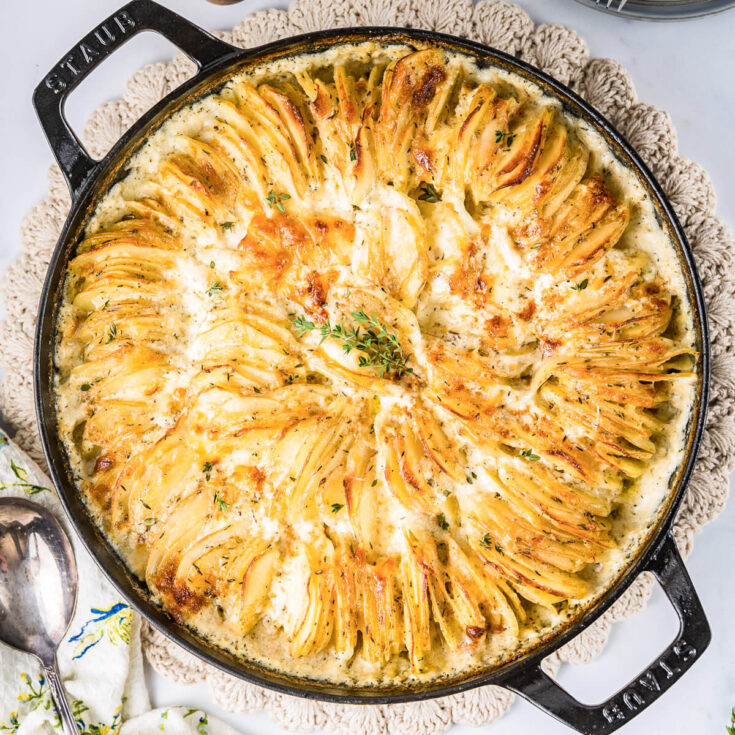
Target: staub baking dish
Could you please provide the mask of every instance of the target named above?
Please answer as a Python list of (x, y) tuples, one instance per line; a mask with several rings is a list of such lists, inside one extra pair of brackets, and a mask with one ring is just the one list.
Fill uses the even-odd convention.
[[(611, 733), (656, 699), (690, 668), (710, 642), (710, 628), (671, 535), (673, 520), (689, 480), (705, 422), (709, 374), (709, 346), (704, 302), (690, 247), (665, 195), (641, 160), (610, 123), (568, 89), (536, 69), (494, 49), (447, 35), (410, 29), (364, 28), (318, 32), (246, 50), (228, 45), (150, 0), (134, 0), (104, 21), (64, 56), (35, 90), (34, 103), (42, 125), (72, 194), (72, 207), (49, 266), (40, 305), (34, 356), (36, 407), (45, 454), (55, 486), (69, 516), (93, 557), (116, 587), (150, 623), (193, 654), (235, 676), (286, 693), (316, 699), (359, 704), (397, 703), (440, 697), (488, 684), (503, 686), (517, 693), (582, 733)], [(366, 40), (427, 44), (468, 55), (480, 66), (493, 66), (519, 75), (561, 102), (566, 113), (586, 122), (602, 135), (617, 159), (637, 176), (654, 205), (657, 220), (673, 242), (692, 306), (698, 359), (696, 400), (687, 430), (684, 460), (670, 479), (668, 495), (637, 554), (584, 614), (499, 666), (420, 684), (355, 688), (286, 675), (243, 660), (204, 640), (165, 612), (119, 558), (90, 515), (78, 491), (58, 429), (54, 384), (54, 350), (58, 313), (66, 269), (97, 201), (125, 174), (127, 162), (140, 145), (175, 112), (224, 84), (234, 73), (263, 62)], [(591, 624), (616, 601), (643, 570), (653, 572), (680, 617), (680, 628), (675, 639), (649, 667), (617, 693), (598, 705), (581, 704), (540, 669), (544, 658)], [(198, 72), (135, 123), (100, 162), (91, 158), (65, 120), (63, 108), (68, 95), (109, 53), (143, 30), (155, 30), (178, 46), (197, 64)]]

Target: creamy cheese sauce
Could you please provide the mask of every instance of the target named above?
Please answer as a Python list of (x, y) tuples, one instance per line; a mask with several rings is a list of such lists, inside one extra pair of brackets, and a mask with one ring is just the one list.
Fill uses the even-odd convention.
[[(589, 596), (548, 609), (532, 606), (518, 640), (510, 643), (504, 635), (491, 636), (481, 650), (466, 648), (436, 652), (438, 664), (425, 674), (412, 672), (405, 656), (396, 656), (387, 664), (372, 663), (359, 655), (346, 657), (329, 648), (302, 658), (292, 657), (281, 629), (289, 624), (289, 599), (295, 586), (308, 574), (301, 556), (286, 558), (275, 574), (267, 604), (255, 629), (244, 637), (225, 630), (216, 606), (205, 607), (186, 621), (205, 637), (244, 657), (296, 675), (360, 685), (451, 676), (508, 658), (582, 613), (625, 569), (656, 522), (669, 493), (670, 483), (683, 461), (697, 378), (673, 381), (665, 428), (657, 435), (655, 452), (641, 477), (628, 486), (615, 513), (611, 534), (618, 545), (583, 572), (591, 583)], [(530, 103), (554, 107), (572, 133), (590, 152), (589, 172), (599, 172), (610, 189), (630, 205), (631, 219), (610, 257), (623, 260), (642, 253), (647, 259), (646, 272), (658, 275), (677, 300), (670, 332), (678, 345), (694, 346), (695, 337), (691, 303), (675, 248), (656, 220), (654, 206), (636, 175), (615, 157), (600, 134), (585, 122), (567, 117), (556, 100), (544, 96), (540, 88), (511, 73), (495, 68), (478, 69), (469, 58), (450, 54), (448, 68), (461, 68), (472, 82), (489, 84)], [(232, 225), (215, 231), (188, 227), (183, 236), (185, 250), (165, 276), (175, 284), (177, 326), (168, 343), (175, 374), (163, 391), (151, 397), (151, 417), (160, 429), (151, 436), (160, 437), (174, 426), (177, 416), (165, 410), (176, 391), (188, 388), (209, 348), (206, 337), (218, 296), (207, 291), (217, 282), (227, 291), (247, 290), (234, 276), (247, 262), (238, 246), (248, 232), (254, 212), (240, 205)], [(414, 236), (405, 219), (418, 211), (426, 222), (430, 252), (436, 263), (453, 256), (462, 237), (478, 237), (482, 226), (469, 212), (463, 197), (443, 196), (441, 206), (414, 201), (385, 184), (377, 184), (362, 204), (355, 207), (332, 169), (321, 186), (288, 203), (303, 217), (330, 214), (354, 225), (358, 268), (337, 269), (331, 291), (348, 293), (361, 285), (358, 273), (369, 266), (370, 252), (356, 244), (370, 240), (377, 212), (385, 213), (392, 238), (401, 243)], [(212, 97), (206, 97), (175, 115), (147, 139), (128, 164), (129, 173), (98, 202), (85, 232), (89, 235), (106, 230), (128, 211), (127, 202), (148, 194), (162, 162), (173, 152), (177, 135), (197, 136), (218, 113)], [(85, 360), (79, 342), (61, 337), (56, 349), (59, 428), (88, 507), (128, 565), (143, 577), (146, 559), (126, 535), (113, 533), (105, 509), (88, 495), (92, 469), (73, 438), (75, 428), (85, 417), (84, 397), (69, 376)], [(412, 316), (396, 315), (402, 334), (407, 334), (417, 361), (426, 349), (419, 341), (421, 332), (449, 339), (458, 349), (477, 349), (482, 339), (474, 306), (451, 292), (446, 279), (429, 276)], [(496, 210), (489, 218), (487, 269), (496, 277), (494, 297), (514, 312), (522, 311), (531, 300), (538, 304), (554, 285), (551, 276), (537, 276), (529, 269), (514, 242), (502, 213)], [(348, 57), (363, 67), (390, 61), (410, 51), (405, 46), (364, 43), (272, 62), (241, 74), (253, 85), (301, 70), (327, 69)], [(377, 554), (399, 552), (405, 525), (430, 535), (437, 533), (435, 519), (409, 511), (399, 503), (383, 498), (373, 542)], [(468, 468), (474, 469), (474, 482), (462, 487), (444, 477), (446, 491), (454, 493), (460, 506), (499, 488), (493, 474), (497, 465), (446, 423), (442, 428), (462, 447)], [(237, 511), (252, 518), (265, 538), (276, 541), (284, 530), (261, 502)], [(385, 417), (391, 407), (411, 404), (412, 388), (402, 383), (388, 386), (373, 395)], [(319, 335), (311, 334), (301, 341), (301, 358), (309, 371), (320, 372)], [(513, 372), (540, 359), (538, 351), (503, 356), (503, 369)], [(533, 401), (532, 388), (517, 387), (505, 398), (509, 406), (521, 410)], [(59, 335), (68, 334), (76, 316), (68, 295), (59, 314)], [(295, 537), (309, 541), (322, 524), (306, 519), (291, 526)], [(293, 304), (272, 302), (270, 306), (286, 321), (298, 312)], [(334, 518), (333, 531), (340, 536), (352, 533), (346, 514)], [(233, 453), (218, 470), (227, 473), (245, 460)], [(366, 393), (345, 383), (338, 388), (347, 396)], [(340, 357), (339, 344), (326, 344), (326, 356)], [(336, 297), (330, 318), (340, 314), (340, 297)], [(382, 458), (378, 459), (377, 476), (385, 469)], [(220, 94), (227, 99), (230, 82)], [(513, 460), (523, 468), (524, 458)]]

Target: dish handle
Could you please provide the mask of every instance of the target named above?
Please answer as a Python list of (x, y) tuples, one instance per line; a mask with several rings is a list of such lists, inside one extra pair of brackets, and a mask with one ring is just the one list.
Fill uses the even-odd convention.
[(218, 39), (179, 15), (151, 0), (132, 0), (97, 26), (64, 56), (59, 61), (36, 88), (33, 97), (33, 104), (50, 145), (74, 199), (100, 163), (89, 155), (67, 121), (64, 112), (65, 102), (68, 96), (90, 72), (119, 47), (142, 31), (155, 31), (173, 43), (198, 65), (198, 74), (204, 73), (211, 64), (236, 51), (234, 47)]
[(595, 705), (581, 703), (543, 671), (538, 665), (522, 667), (499, 679), (497, 683), (521, 695), (530, 702), (584, 735), (606, 735), (615, 731), (652, 703), (679, 679), (701, 655), (711, 641), (711, 631), (702, 607), (675, 543), (673, 536), (669, 534), (646, 566), (646, 570), (653, 573), (675, 609), (680, 621), (679, 630), (675, 638), (665, 651), (627, 685), (607, 700)]

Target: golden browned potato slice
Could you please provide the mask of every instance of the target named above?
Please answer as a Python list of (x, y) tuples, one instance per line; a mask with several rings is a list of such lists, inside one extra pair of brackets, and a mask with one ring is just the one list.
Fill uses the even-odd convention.
[(443, 52), (438, 49), (426, 49), (408, 55), (388, 67), (383, 78), (380, 106), (374, 128), (377, 166), (382, 178), (400, 191), (405, 191), (409, 184), (412, 165), (411, 147), (414, 140), (430, 135), (443, 111), (455, 80), (455, 74), (447, 69)]
[(302, 559), (303, 573), (300, 583), (294, 590), (293, 598), (288, 601), (292, 623), (287, 631), (292, 655), (301, 656), (317, 652), (325, 648), (330, 641), (334, 628), (334, 609), (336, 593), (335, 587), (334, 552), (332, 544), (326, 537), (321, 537), (309, 544), (302, 544), (299, 553)]
[(617, 243), (628, 223), (629, 211), (626, 205), (619, 202), (608, 190), (599, 176), (595, 175), (584, 180), (576, 186), (569, 197), (551, 216), (546, 230), (542, 233), (533, 232), (529, 238), (516, 231), (516, 239), (532, 248), (530, 262), (534, 268), (546, 271), (555, 276), (562, 275), (566, 278), (574, 278), (583, 273)]

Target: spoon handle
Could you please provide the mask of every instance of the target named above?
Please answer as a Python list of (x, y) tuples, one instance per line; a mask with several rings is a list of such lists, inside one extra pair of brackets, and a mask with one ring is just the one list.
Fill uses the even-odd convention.
[(63, 725), (64, 735), (79, 735), (79, 731), (74, 717), (72, 714), (66, 694), (62, 686), (55, 658), (50, 662), (45, 662), (43, 665), (46, 679), (49, 684), (52, 696)]

